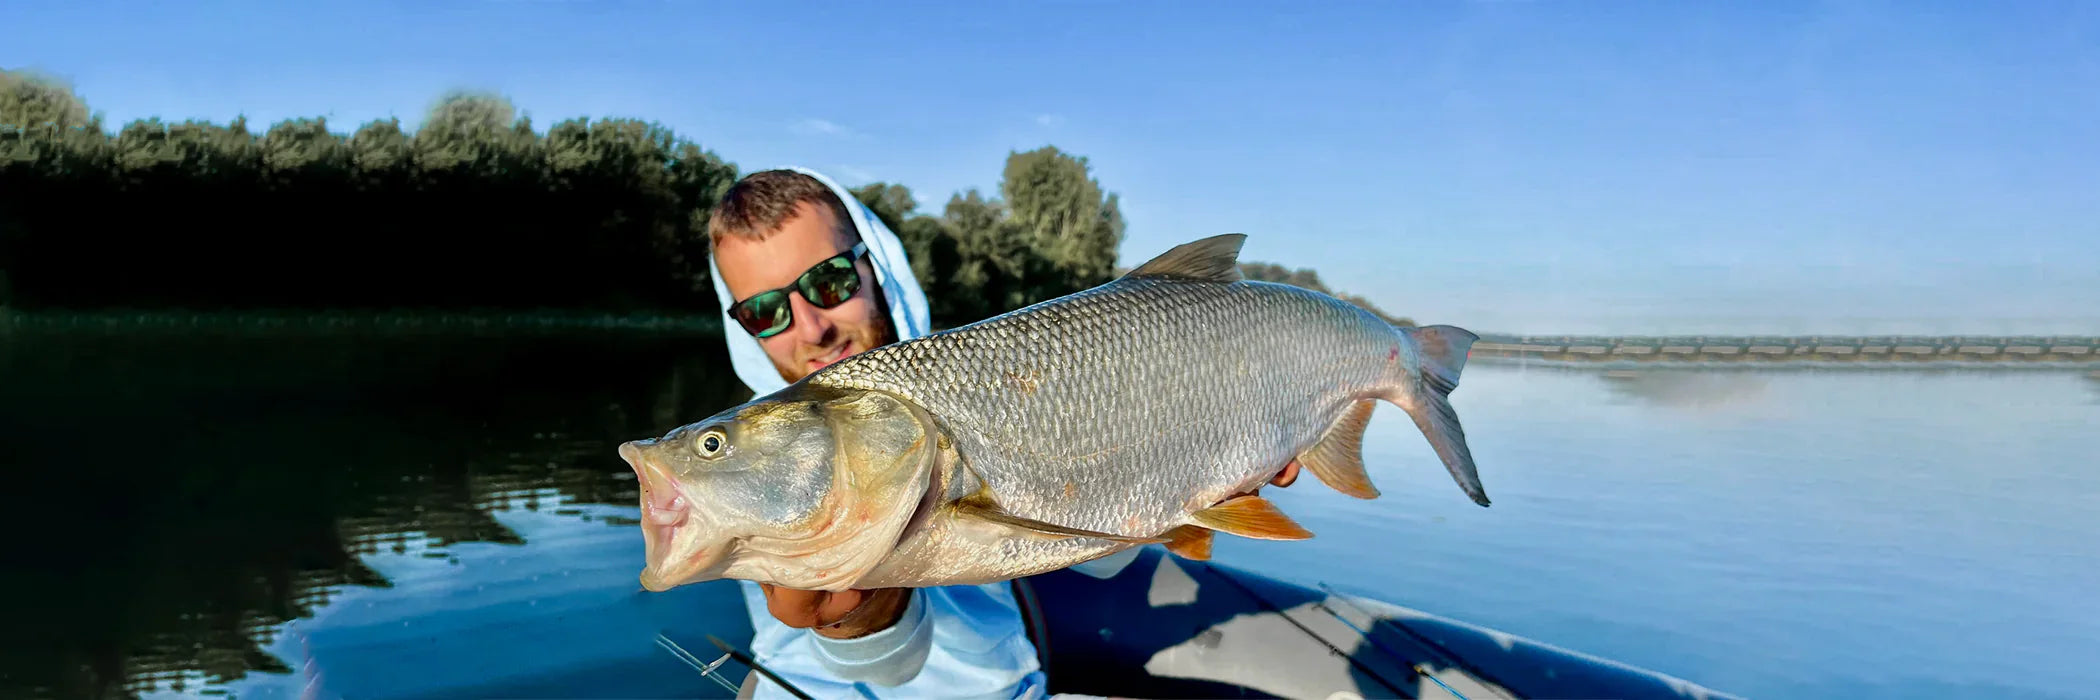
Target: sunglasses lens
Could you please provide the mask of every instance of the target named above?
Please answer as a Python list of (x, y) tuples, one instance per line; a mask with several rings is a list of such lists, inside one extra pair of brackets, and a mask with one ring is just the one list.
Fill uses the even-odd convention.
[(790, 310), (785, 293), (776, 290), (763, 293), (733, 307), (733, 314), (741, 325), (751, 334), (758, 337), (768, 337), (777, 333), (788, 325)]
[(802, 291), (811, 303), (822, 308), (832, 308), (852, 298), (859, 288), (859, 276), (850, 259), (835, 258), (812, 270), (803, 279)]

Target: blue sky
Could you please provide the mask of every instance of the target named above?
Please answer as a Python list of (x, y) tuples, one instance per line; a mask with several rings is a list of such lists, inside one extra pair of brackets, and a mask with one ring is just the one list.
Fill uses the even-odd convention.
[(2100, 332), (2100, 37), (2100, 5), (2088, 2), (1346, 2), (764, 3), (401, 0), (356, 2), (9, 3), (0, 66), (60, 74), (114, 123), (145, 116), (267, 122), (324, 115), (341, 130), (390, 114), (411, 123), (448, 87), (502, 91), (541, 126), (575, 115), (656, 119), (749, 170), (791, 162), (825, 169), (850, 182), (904, 182), (932, 212), (963, 187), (995, 188), (1005, 153), (1050, 143), (1087, 157), (1127, 213), (1126, 265), (1184, 241), (1229, 230), (1251, 234), (1245, 257), (1315, 267), (1333, 286), (1364, 294), (1392, 312), (1492, 332)]

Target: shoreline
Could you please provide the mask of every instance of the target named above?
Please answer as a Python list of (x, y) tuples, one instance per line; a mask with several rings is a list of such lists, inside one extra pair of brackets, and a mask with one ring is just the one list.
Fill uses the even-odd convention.
[(1506, 364), (1597, 368), (1670, 367), (1750, 367), (1777, 366), (1811, 368), (1876, 367), (1972, 367), (2058, 369), (2100, 366), (2100, 336), (1768, 336), (1764, 335), (1610, 336), (1524, 336), (1483, 334), (1471, 349), (1472, 360)]
[(0, 336), (37, 334), (236, 333), (301, 334), (375, 333), (385, 335), (423, 333), (486, 333), (527, 334), (536, 332), (611, 331), (680, 334), (720, 334), (723, 325), (718, 315), (674, 314), (655, 312), (625, 313), (555, 310), (449, 311), (423, 310), (313, 311), (257, 310), (201, 312), (145, 311), (96, 311), (28, 312), (0, 308)]
[[(2100, 336), (1781, 336), (1755, 335), (1600, 336), (1481, 333), (1470, 354), (1472, 362), (1609, 369), (1620, 367), (1714, 367), (1775, 366), (1836, 368), (1869, 366), (1938, 367), (2014, 367), (2053, 368), (2100, 367)], [(43, 312), (0, 309), (0, 336), (181, 334), (202, 335), (535, 335), (584, 331), (674, 335), (719, 335), (724, 327), (718, 314), (628, 313), (563, 310), (317, 310), (169, 311), (123, 310)]]

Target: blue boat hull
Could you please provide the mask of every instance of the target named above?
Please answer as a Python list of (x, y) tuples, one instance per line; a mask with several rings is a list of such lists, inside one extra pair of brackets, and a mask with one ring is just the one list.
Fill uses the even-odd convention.
[(1019, 589), (1038, 637), (1053, 693), (1156, 698), (1286, 697), (1291, 698), (1720, 698), (1729, 696), (1678, 679), (1365, 598), (1294, 585), (1213, 563), (1189, 561), (1149, 546), (1113, 575), (1101, 579), (1070, 569), (1028, 578)]
[[(1132, 551), (1113, 572), (1083, 573), (1113, 560), (1022, 579), (1014, 584), (1053, 693), (1140, 698), (1519, 698), (1728, 698), (1684, 681), (1370, 599), (1299, 586), (1213, 563), (1182, 560), (1155, 546)], [(735, 697), (735, 692), (695, 672), (652, 639), (658, 630), (705, 663), (723, 657), (706, 639), (710, 634), (742, 649), (752, 634), (737, 584), (724, 580), (651, 594), (632, 587), (629, 567), (608, 565), (521, 580), (497, 577), (488, 583), (454, 582), (444, 590), (396, 598), (388, 591), (373, 591), (367, 601), (338, 603), (312, 628), (295, 630), (299, 677), (245, 689), (239, 695), (315, 698), (432, 698)], [(722, 683), (746, 681), (747, 669), (733, 661), (721, 665)], [(598, 536), (610, 542), (627, 534), (610, 529)]]

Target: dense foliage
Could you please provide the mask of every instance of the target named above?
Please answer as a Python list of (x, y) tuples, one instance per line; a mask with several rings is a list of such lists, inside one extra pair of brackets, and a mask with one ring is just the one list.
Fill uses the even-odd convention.
[[(442, 96), (413, 134), (393, 118), (369, 122), (344, 135), (319, 118), (283, 120), (257, 135), (241, 117), (227, 124), (138, 120), (112, 132), (64, 82), (0, 70), (0, 307), (41, 310), (407, 309), (568, 310), (675, 313), (711, 312), (717, 307), (706, 275), (706, 211), (738, 175), (736, 166), (661, 126), (633, 119), (567, 119), (539, 132), (501, 96), (461, 92)], [(952, 195), (939, 215), (923, 214), (906, 186), (875, 182), (854, 192), (905, 241), (939, 326), (954, 326), (1111, 280), (1124, 227), (1117, 198), (1092, 177), (1088, 160), (1047, 147), (1008, 155), (996, 197), (973, 189)]]
[(928, 294), (934, 317), (941, 324), (964, 323), (1101, 284), (1113, 278), (1116, 257), (1124, 226), (1115, 194), (1106, 194), (1089, 175), (1086, 160), (1048, 147), (1008, 155), (999, 199), (988, 199), (975, 189), (952, 195), (941, 216), (915, 215), (916, 203), (905, 186), (878, 182), (855, 190), (856, 195), (906, 242), (917, 274)]
[(445, 96), (413, 135), (392, 119), (368, 122), (348, 135), (332, 132), (324, 119), (288, 119), (257, 135), (241, 118), (225, 124), (139, 120), (105, 133), (68, 92), (32, 81), (12, 80), (0, 95), (0, 130), (0, 300), (20, 308), (593, 308), (618, 310), (705, 308), (704, 212), (737, 175), (731, 165), (660, 127), (631, 119), (565, 120), (539, 133), (502, 98), (464, 93)]

